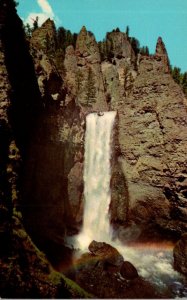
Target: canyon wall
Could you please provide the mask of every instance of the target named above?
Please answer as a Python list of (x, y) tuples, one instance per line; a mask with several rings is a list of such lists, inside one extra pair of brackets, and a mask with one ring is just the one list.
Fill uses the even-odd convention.
[(27, 160), (29, 156), (30, 146), (36, 138), (36, 132), (43, 115), (43, 106), (37, 81), (35, 74), (34, 66), (25, 37), (22, 22), (16, 13), (15, 2), (11, 0), (1, 0), (0, 3), (0, 109), (0, 245), (0, 266), (1, 270), (0, 277), (0, 294), (2, 298), (88, 298), (90, 296), (74, 283), (63, 275), (54, 271), (44, 255), (35, 245), (25, 229), (23, 223), (22, 213), (24, 205), (23, 194), (21, 191), (21, 184)]
[[(116, 110), (117, 114), (115, 130), (115, 139), (112, 162), (112, 177), (111, 181), (112, 195), (110, 209), (111, 221), (120, 239), (127, 240), (127, 227), (131, 229), (130, 239), (155, 239), (165, 236), (165, 238), (177, 238), (186, 231), (186, 219), (187, 215), (186, 200), (186, 155), (185, 151), (187, 142), (186, 129), (187, 122), (186, 99), (181, 89), (174, 81), (170, 73), (169, 59), (162, 39), (158, 38), (154, 55), (147, 55), (135, 54), (129, 39), (125, 33), (114, 31), (107, 34), (106, 41), (112, 45), (110, 57), (101, 59), (101, 50), (95, 40), (94, 36), (83, 27), (78, 35), (75, 49), (71, 45), (67, 47), (63, 66), (60, 70), (55, 60), (55, 46), (49, 52), (45, 45), (46, 38), (51, 41), (51, 45), (55, 45), (55, 33), (53, 21), (48, 20), (34, 32), (30, 40), (30, 50), (33, 57), (40, 90), (43, 96), (45, 108), (42, 125), (37, 134), (38, 141), (31, 149), (32, 154), (26, 170), (26, 181), (30, 182), (27, 188), (23, 187), (27, 195), (24, 199), (31, 198), (38, 203), (45, 203), (53, 208), (47, 213), (46, 208), (39, 214), (38, 221), (44, 220), (44, 230), (50, 222), (50, 230), (58, 224), (56, 230), (58, 234), (64, 230), (71, 234), (79, 229), (82, 221), (83, 199), (83, 168), (85, 117), (89, 112), (99, 111)], [(35, 171), (33, 160), (37, 166)], [(33, 183), (32, 176), (36, 177)]]
[[(138, 239), (177, 238), (186, 231), (186, 177), (186, 125), (187, 121), (186, 100), (181, 89), (173, 80), (170, 71), (168, 56), (162, 38), (158, 39), (154, 55), (142, 55), (134, 51), (129, 37), (124, 33), (116, 31), (107, 34), (105, 42), (99, 46), (92, 33), (83, 27), (78, 35), (75, 49), (71, 44), (67, 47), (65, 55), (57, 58), (57, 50), (56, 29), (53, 21), (47, 20), (42, 26), (34, 31), (31, 37), (27, 37), (27, 45), (17, 47), (17, 34), (13, 39), (10, 33), (13, 28), (6, 24), (4, 50), (1, 55), (2, 64), (3, 88), (1, 105), (2, 117), (2, 130), (12, 132), (4, 144), (6, 156), (1, 163), (7, 165), (9, 148), (17, 169), (19, 166), (19, 160), (23, 162), (19, 178), (19, 205), (23, 214), (26, 228), (38, 245), (52, 256), (54, 245), (60, 245), (60, 249), (64, 250), (64, 237), (78, 232), (81, 228), (84, 203), (83, 191), (84, 187), (83, 177), (85, 119), (88, 112), (116, 110), (117, 116), (114, 130), (111, 165), (112, 165), (110, 218), (117, 235), (121, 240)], [(104, 58), (102, 52), (107, 43), (110, 47), (110, 54)], [(25, 37), (20, 28), (19, 37), (21, 44)], [(10, 85), (10, 95), (5, 93)]]
[[(48, 20), (29, 37), (25, 36), (21, 21), (16, 14), (15, 5), (12, 0), (1, 0), (0, 5), (0, 76), (1, 80), (0, 89), (0, 206), (1, 220), (0, 227), (1, 253), (0, 262), (2, 267), (1, 290), (5, 292), (4, 297), (11, 297), (15, 294), (19, 297), (32, 297), (32, 294), (44, 297), (60, 297), (63, 292), (70, 296), (89, 296), (55, 273), (45, 258), (35, 246), (32, 240), (43, 250), (54, 264), (70, 254), (64, 244), (66, 236), (76, 233), (81, 229), (84, 204), (83, 183), (85, 121), (87, 113), (113, 110), (117, 111), (117, 115), (113, 135), (111, 166), (112, 170), (111, 189), (110, 220), (116, 235), (123, 241), (161, 239), (177, 239), (186, 232), (187, 208), (187, 162), (186, 158), (187, 138), (187, 101), (179, 85), (175, 83), (170, 73), (169, 59), (162, 39), (158, 38), (155, 55), (142, 55), (134, 50), (129, 37), (124, 33), (116, 31), (107, 34), (105, 42), (98, 44), (93, 35), (83, 27), (78, 35), (75, 47), (68, 45), (65, 55), (60, 55), (57, 48), (56, 31), (54, 21)], [(176, 266), (182, 257), (175, 252)], [(42, 275), (46, 279), (45, 287), (40, 281)], [(8, 277), (11, 279), (12, 288), (8, 289)], [(19, 292), (16, 287), (24, 283)], [(183, 244), (187, 235), (183, 235)], [(9, 254), (9, 262), (5, 259)], [(178, 250), (182, 249), (179, 242)]]

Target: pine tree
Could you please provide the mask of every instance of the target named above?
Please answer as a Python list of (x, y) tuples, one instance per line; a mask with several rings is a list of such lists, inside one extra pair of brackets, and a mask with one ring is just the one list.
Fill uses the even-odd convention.
[(24, 25), (23, 24), (23, 28), (25, 32), (26, 36), (27, 37), (31, 37), (32, 32), (32, 28), (31, 28), (30, 24), (26, 23), (28, 24)]
[(183, 75), (182, 82), (182, 87), (185, 94), (187, 97), (187, 73), (186, 71)]
[(96, 90), (94, 82), (94, 75), (92, 70), (89, 66), (88, 74), (86, 94), (87, 101), (87, 105), (90, 106), (91, 106), (94, 101), (95, 103), (96, 91)]
[(177, 82), (179, 85), (181, 82), (181, 69), (177, 67), (174, 67), (172, 70), (172, 76), (176, 83)]
[(16, 8), (19, 4), (19, 2), (14, 0), (13, 1), (14, 5)]
[(149, 48), (146, 46), (142, 46), (144, 47), (140, 48), (140, 54), (148, 56), (149, 54)]
[(140, 44), (138, 40), (139, 39), (133, 38), (135, 37), (130, 37), (130, 42), (133, 49), (136, 55), (139, 53), (140, 49)]
[(65, 48), (66, 50), (67, 46), (72, 45), (75, 47), (77, 38), (77, 34), (75, 33), (72, 34), (70, 30), (67, 30), (63, 27), (59, 27), (57, 31), (57, 49), (62, 49), (64, 52), (65, 54)]
[(129, 32), (130, 30), (128, 25), (126, 28), (126, 35), (128, 39), (129, 37)]
[(39, 27), (38, 24), (39, 18), (37, 15), (36, 18), (33, 22), (33, 31), (37, 29)]
[(82, 72), (79, 68), (78, 71), (76, 75), (76, 79), (77, 85), (78, 94), (81, 94), (83, 87), (83, 77), (84, 77)]

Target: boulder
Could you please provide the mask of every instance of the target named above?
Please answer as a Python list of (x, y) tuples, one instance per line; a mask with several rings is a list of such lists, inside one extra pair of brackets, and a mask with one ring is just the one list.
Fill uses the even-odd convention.
[(89, 247), (91, 253), (87, 253), (83, 254), (76, 264), (75, 269), (75, 276), (74, 278), (77, 283), (87, 291), (93, 294), (99, 298), (134, 298), (138, 299), (151, 298), (161, 298), (162, 296), (150, 283), (138, 276), (138, 274), (134, 266), (129, 262), (124, 262), (123, 258), (119, 252), (113, 247), (107, 243), (101, 242), (92, 241)]
[(124, 260), (122, 255), (118, 252), (119, 251), (110, 245), (104, 242), (102, 242), (92, 241), (88, 247), (92, 255), (98, 256), (99, 257), (106, 262), (110, 264), (118, 267), (121, 266)]
[(138, 273), (136, 269), (133, 265), (133, 264), (128, 261), (124, 261), (120, 269), (120, 273), (122, 276), (123, 277), (127, 279), (133, 279), (138, 277)]
[(174, 254), (173, 252), (174, 258), (174, 268), (178, 271), (186, 275), (187, 275), (187, 233), (185, 233), (177, 243), (174, 249)]

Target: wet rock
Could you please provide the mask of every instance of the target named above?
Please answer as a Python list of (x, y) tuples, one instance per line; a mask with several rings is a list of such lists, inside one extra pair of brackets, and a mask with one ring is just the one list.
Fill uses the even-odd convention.
[(187, 275), (187, 233), (185, 233), (177, 243), (174, 249), (174, 254), (173, 252), (174, 258), (174, 265), (175, 269), (184, 274)]
[(120, 269), (120, 273), (124, 278), (129, 279), (133, 279), (138, 277), (138, 273), (136, 269), (133, 265), (133, 264), (127, 261), (124, 261)]
[(88, 248), (90, 250), (91, 254), (97, 256), (101, 259), (107, 262), (112, 265), (117, 266), (121, 266), (124, 260), (122, 255), (116, 249), (110, 245), (104, 242), (100, 242), (92, 241)]
[(72, 217), (74, 221), (76, 224), (80, 224), (82, 222), (83, 210), (83, 164), (77, 161), (71, 170), (68, 175), (68, 193), (70, 201), (70, 206)]
[[(155, 290), (155, 289), (151, 284), (139, 277), (136, 270), (130, 262), (124, 262), (122, 257), (116, 249), (110, 245), (105, 243), (93, 241), (90, 245), (89, 249), (92, 253), (86, 253), (78, 260), (75, 275), (75, 281), (82, 287), (99, 298), (160, 298), (161, 294)], [(123, 269), (125, 268), (125, 275), (123, 278), (120, 272), (120, 264)]]

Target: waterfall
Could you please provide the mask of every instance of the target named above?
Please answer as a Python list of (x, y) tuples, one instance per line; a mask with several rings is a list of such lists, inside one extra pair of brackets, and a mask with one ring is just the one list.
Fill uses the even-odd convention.
[(102, 114), (92, 113), (87, 116), (86, 121), (85, 150), (84, 175), (84, 199), (85, 201), (84, 206), (83, 227), (81, 232), (76, 239), (76, 246), (81, 249), (87, 249), (89, 243), (93, 240), (104, 242), (110, 242), (111, 238), (110, 225), (108, 211), (111, 197), (110, 192), (110, 186), (111, 172), (110, 168), (111, 148), (111, 134), (114, 123), (116, 112), (110, 111), (112, 112), (106, 112)]
[(164, 291), (169, 285), (174, 295), (177, 296), (183, 295), (187, 296), (187, 286), (182, 276), (172, 268), (172, 248), (164, 248), (164, 245), (156, 245), (153, 248), (145, 245), (137, 244), (134, 247), (122, 244), (118, 239), (112, 240), (108, 211), (111, 198), (110, 191), (110, 186), (111, 170), (110, 166), (111, 152), (111, 134), (114, 123), (116, 112), (105, 112), (101, 117), (96, 113), (89, 114), (86, 119), (85, 151), (84, 172), (84, 206), (83, 227), (81, 233), (77, 236), (73, 238), (73, 244), (76, 249), (80, 249), (83, 253), (88, 251), (88, 247), (91, 241), (94, 240), (108, 243), (114, 247), (124, 256), (126, 260), (130, 261), (134, 264), (138, 271), (139, 275), (148, 280), (158, 288)]
[(87, 252), (90, 242), (94, 240), (108, 243), (114, 247), (124, 256), (126, 260), (130, 261), (134, 264), (138, 271), (140, 276), (144, 277), (157, 287), (162, 290), (170, 286), (174, 295), (179, 296), (181, 293), (187, 296), (187, 288), (181, 275), (172, 268), (172, 248), (165, 249), (164, 246), (160, 245), (154, 247), (140, 246), (137, 243), (134, 247), (122, 244), (118, 239), (112, 240), (108, 211), (111, 198), (110, 191), (110, 186), (111, 170), (110, 166), (111, 152), (111, 134), (114, 123), (116, 112), (105, 112), (101, 117), (96, 113), (89, 114), (86, 119), (85, 151), (84, 172), (84, 206), (83, 227), (81, 233), (77, 236), (73, 237), (72, 241), (75, 248), (82, 250), (79, 252)]

